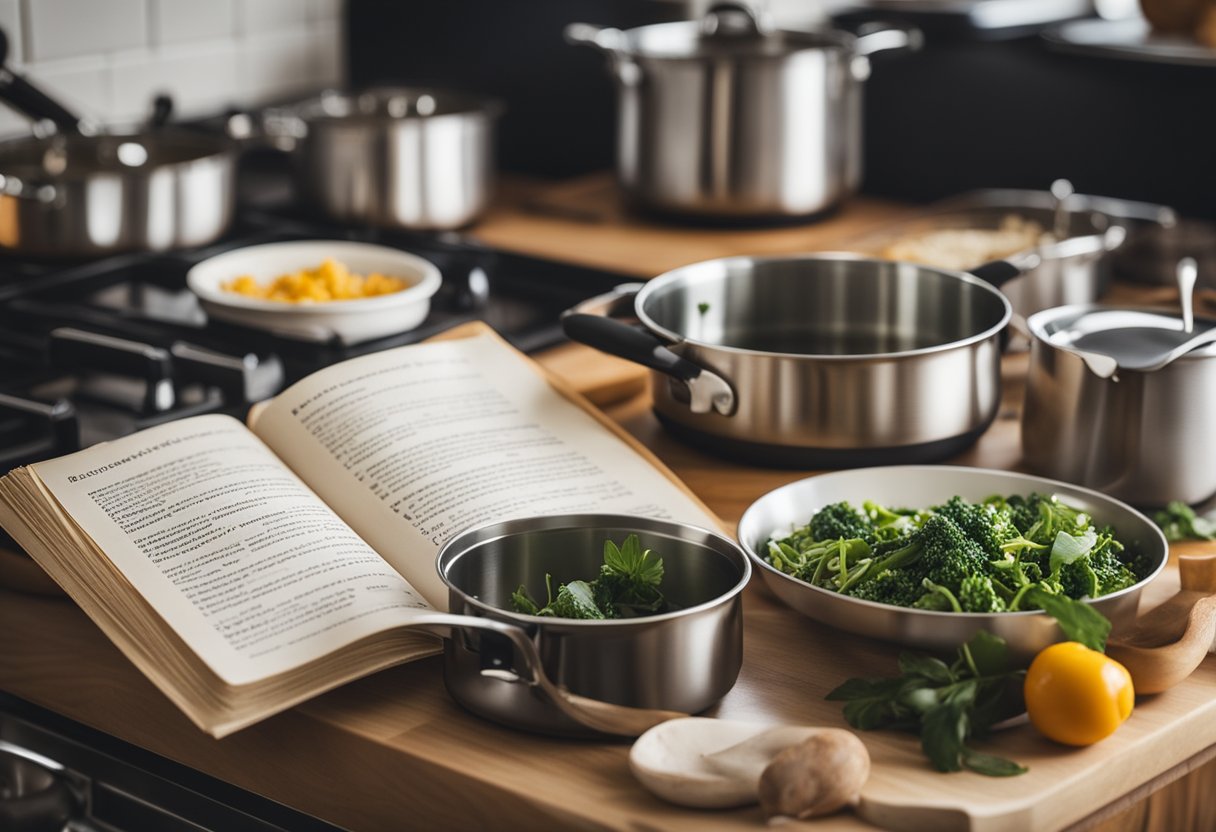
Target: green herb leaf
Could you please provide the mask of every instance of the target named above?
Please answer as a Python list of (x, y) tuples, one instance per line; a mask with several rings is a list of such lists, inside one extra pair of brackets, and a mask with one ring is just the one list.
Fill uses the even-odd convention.
[(521, 584), (517, 590), (511, 594), (511, 598), (513, 609), (524, 614), (537, 615), (540, 609), (527, 591), (525, 586)]
[(586, 581), (572, 581), (559, 587), (557, 595), (550, 607), (554, 616), (575, 619), (602, 619), (606, 617), (595, 603), (591, 586)]
[(1066, 638), (1080, 643), (1095, 650), (1104, 651), (1106, 641), (1111, 629), (1111, 622), (1091, 605), (1070, 598), (1066, 596), (1047, 592), (1040, 586), (1033, 586), (1028, 589), (1025, 595), (1026, 601), (1037, 606), (1055, 618)]
[(923, 715), (921, 734), (922, 748), (927, 758), (936, 770), (944, 772), (959, 771), (962, 766), (961, 761), (967, 729), (966, 705), (958, 702), (944, 702)]
[(1056, 536), (1050, 554), (1049, 568), (1053, 574), (1057, 573), (1063, 565), (1089, 555), (1097, 542), (1097, 534), (1092, 528), (1088, 528), (1078, 537), (1064, 531), (1059, 531)]
[(967, 646), (977, 671), (982, 676), (997, 676), (1010, 672), (1012, 662), (1008, 646), (1004, 640), (984, 630), (980, 630), (972, 637)]
[(941, 660), (933, 657), (906, 652), (899, 655), (899, 670), (906, 676), (920, 676), (931, 682), (946, 684), (953, 682), (955, 678), (949, 667)]
[(1000, 777), (1016, 776), (1028, 772), (1027, 768), (1011, 760), (993, 755), (981, 753), (964, 747), (962, 761), (964, 766), (968, 769), (977, 773), (989, 776)]

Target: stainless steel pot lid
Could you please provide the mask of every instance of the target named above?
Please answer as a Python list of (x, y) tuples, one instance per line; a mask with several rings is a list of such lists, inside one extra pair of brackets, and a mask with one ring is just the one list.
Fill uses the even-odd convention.
[(112, 173), (126, 175), (147, 172), (165, 165), (182, 164), (217, 155), (227, 150), (226, 139), (177, 131), (123, 134), (77, 135), (57, 135), (45, 138), (27, 137), (0, 143), (0, 174), (27, 182), (67, 181), (86, 178), (98, 174)]
[(685, 21), (644, 26), (622, 32), (615, 50), (634, 57), (653, 58), (669, 60), (715, 58), (766, 58), (779, 57), (806, 50), (848, 50), (855, 44), (856, 38), (847, 32), (832, 30), (789, 31), (773, 29), (753, 10), (741, 3), (724, 2), (712, 4), (700, 21)]

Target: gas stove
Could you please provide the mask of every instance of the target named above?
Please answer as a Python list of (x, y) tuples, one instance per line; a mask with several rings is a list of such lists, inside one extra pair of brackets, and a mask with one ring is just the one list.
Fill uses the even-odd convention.
[[(626, 276), (488, 248), (461, 233), (432, 234), (365, 228), (346, 228), (289, 212), (245, 211), (222, 242), (202, 248), (177, 252), (128, 254), (72, 265), (0, 259), (0, 471), (65, 453), (170, 420), (216, 411), (242, 417), (250, 405), (320, 368), (351, 357), (419, 341), (462, 322), (482, 319), (522, 351), (534, 352), (562, 341), (559, 314), (571, 305), (631, 279)], [(439, 267), (445, 281), (424, 324), (410, 331), (351, 346), (334, 341), (309, 341), (209, 320), (184, 282), (187, 269), (204, 258), (242, 246), (296, 239), (356, 240), (399, 248), (424, 257)]]

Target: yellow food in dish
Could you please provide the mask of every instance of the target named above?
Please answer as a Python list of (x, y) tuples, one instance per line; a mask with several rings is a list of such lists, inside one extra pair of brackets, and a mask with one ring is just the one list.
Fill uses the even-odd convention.
[(328, 257), (316, 269), (305, 269), (281, 275), (264, 285), (251, 275), (242, 275), (221, 284), (222, 290), (247, 297), (289, 303), (311, 303), (361, 299), (403, 291), (411, 285), (407, 280), (374, 272), (365, 276), (352, 273), (345, 264)]

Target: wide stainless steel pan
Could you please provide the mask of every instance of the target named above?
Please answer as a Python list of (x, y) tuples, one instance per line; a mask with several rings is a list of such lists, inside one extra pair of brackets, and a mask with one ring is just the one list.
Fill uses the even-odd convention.
[[(1011, 314), (1008, 300), (990, 283), (975, 275), (840, 254), (810, 254), (766, 257), (735, 257), (687, 265), (624, 291), (614, 306), (632, 305), (639, 329), (602, 315), (613, 305), (601, 297), (582, 305), (563, 318), (566, 332), (574, 339), (652, 368), (654, 411), (669, 430), (713, 452), (758, 463), (789, 467), (843, 467), (886, 462), (922, 462), (948, 457), (970, 445), (994, 419), (1000, 399), (1001, 334)], [(1009, 280), (1035, 261), (999, 262), (975, 270), (995, 283)]]

